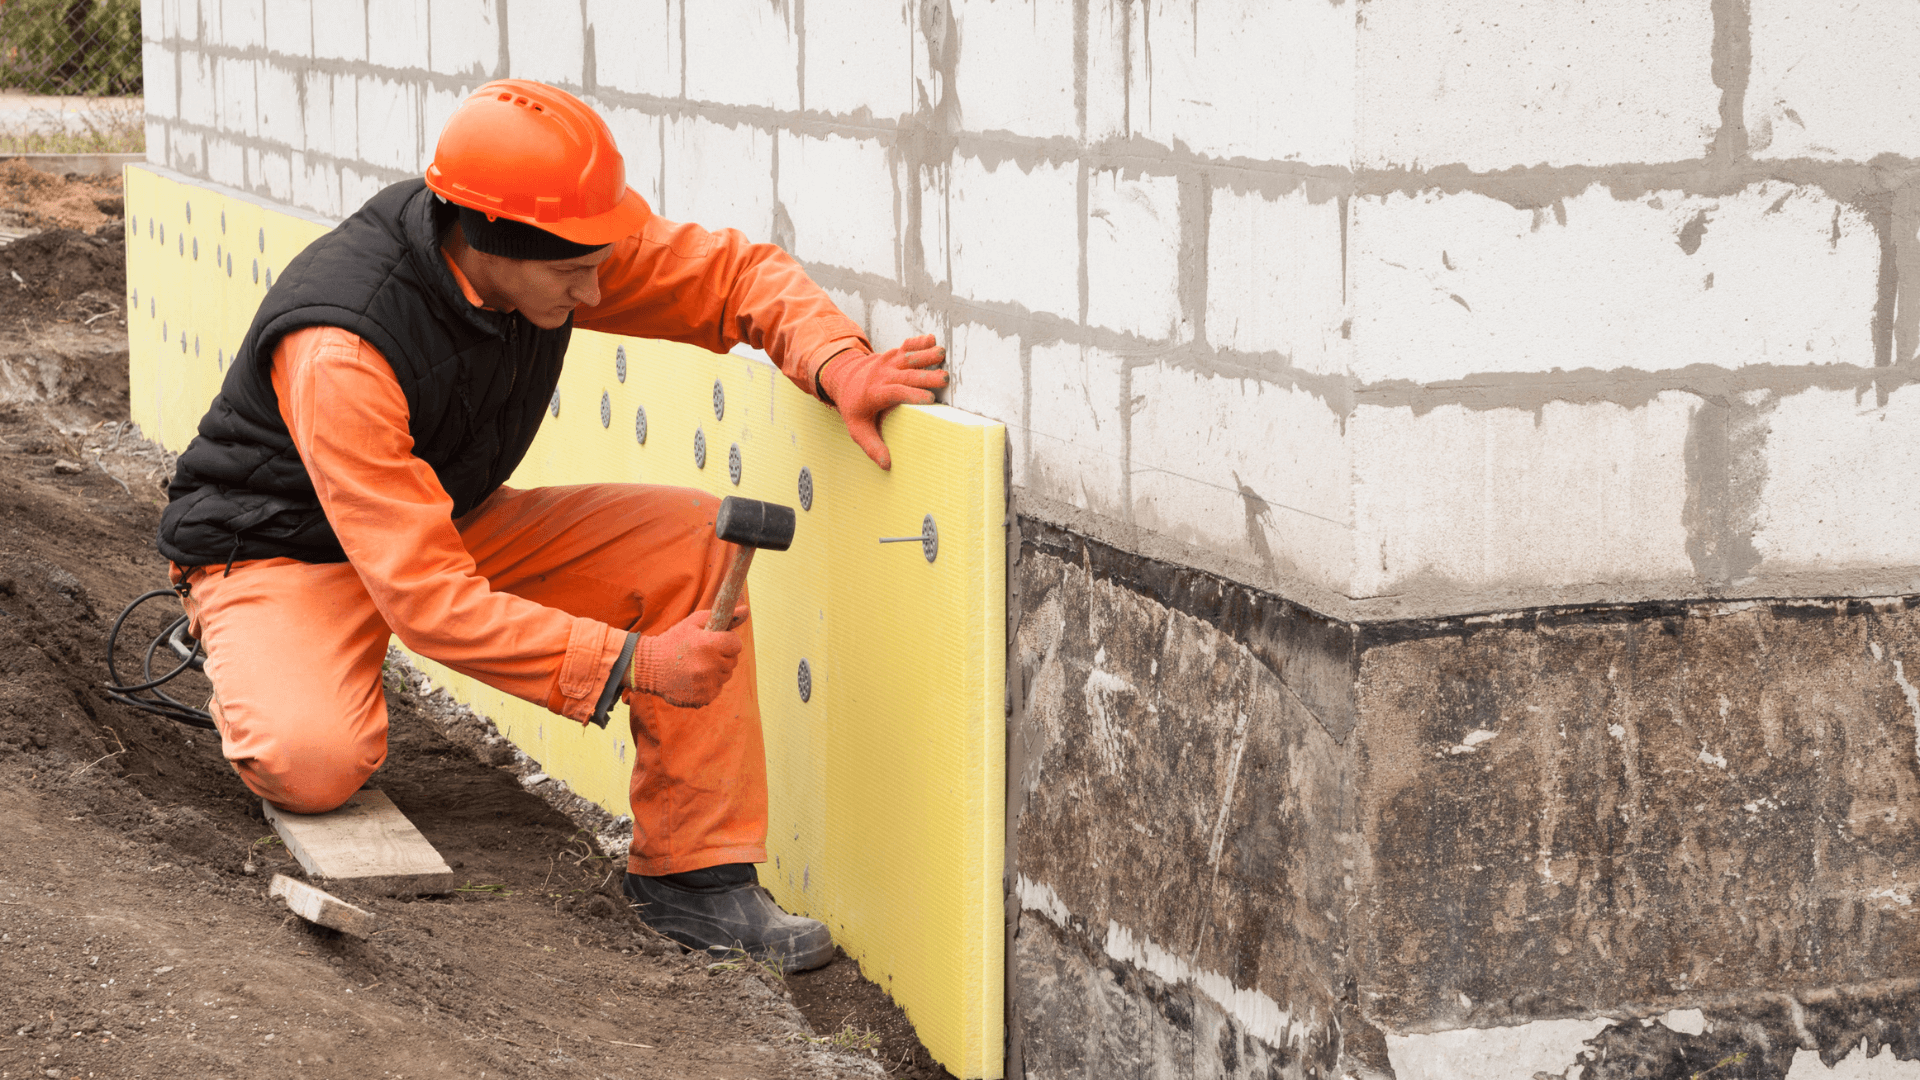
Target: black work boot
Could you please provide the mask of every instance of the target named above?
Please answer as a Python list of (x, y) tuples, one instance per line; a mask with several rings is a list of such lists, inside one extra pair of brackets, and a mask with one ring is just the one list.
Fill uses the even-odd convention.
[(648, 927), (691, 949), (723, 953), (739, 948), (755, 959), (777, 963), (784, 972), (806, 971), (829, 962), (834, 948), (828, 929), (819, 921), (787, 914), (758, 883), (753, 864), (736, 863), (656, 877), (626, 873), (622, 888)]

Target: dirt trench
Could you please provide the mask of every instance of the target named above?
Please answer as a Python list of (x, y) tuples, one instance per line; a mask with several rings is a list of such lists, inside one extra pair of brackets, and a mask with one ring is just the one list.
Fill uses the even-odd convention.
[[(128, 600), (164, 583), (165, 567), (151, 544), (173, 459), (128, 424), (123, 265), (116, 223), (89, 233), (61, 229), (0, 247), (0, 821), (0, 1080), (18, 1077), (736, 1077), (947, 1076), (929, 1061), (900, 1013), (843, 958), (821, 972), (785, 977), (749, 962), (708, 963), (645, 929), (618, 896), (622, 861), (595, 836), (606, 816), (562, 814), (580, 800), (520, 782), (538, 766), (499, 740), (486, 723), (395, 667), (386, 685), (392, 724), (389, 762), (373, 778), (446, 857), (465, 885), (452, 895), (407, 901), (359, 895), (384, 927), (365, 941), (309, 926), (265, 894), (271, 874), (299, 872), (207, 732), (130, 709), (104, 694), (106, 633)], [(147, 606), (122, 637), (122, 677), (140, 668), (139, 651), (164, 622), (165, 599)], [(206, 686), (191, 672), (172, 686), (180, 700), (202, 704)]]

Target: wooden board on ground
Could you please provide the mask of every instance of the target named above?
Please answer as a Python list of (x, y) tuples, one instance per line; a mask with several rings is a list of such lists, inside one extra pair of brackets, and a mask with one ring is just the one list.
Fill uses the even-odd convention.
[(281, 898), (294, 913), (310, 922), (362, 938), (368, 938), (376, 929), (376, 917), (369, 912), (310, 885), (276, 873), (270, 884), (269, 896)]
[(449, 892), (459, 885), (448, 864), (383, 792), (362, 789), (333, 811), (314, 815), (292, 814), (264, 803), (265, 815), (289, 850), (309, 876), (396, 895)]

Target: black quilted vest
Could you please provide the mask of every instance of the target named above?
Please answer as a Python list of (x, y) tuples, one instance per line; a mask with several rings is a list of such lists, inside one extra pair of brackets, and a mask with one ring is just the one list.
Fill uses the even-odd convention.
[(572, 325), (542, 331), (520, 316), (480, 310), (467, 301), (439, 253), (439, 236), (453, 216), (417, 179), (392, 185), (290, 262), (265, 297), (195, 438), (178, 460), (157, 542), (162, 555), (182, 566), (224, 565), (232, 561), (284, 556), (308, 562), (341, 562), (346, 558), (284, 423), (270, 379), (271, 353), (283, 335), (306, 326), (335, 325), (359, 335), (385, 355), (406, 398), (415, 454), (428, 463), (451, 498), (454, 518), (469, 512), (502, 484), (523, 458), (538, 429), (559, 377)]

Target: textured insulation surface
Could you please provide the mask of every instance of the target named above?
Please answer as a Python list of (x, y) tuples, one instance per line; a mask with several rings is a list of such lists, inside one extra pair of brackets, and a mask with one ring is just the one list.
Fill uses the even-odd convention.
[[(758, 556), (751, 577), (771, 801), (770, 858), (761, 878), (786, 907), (827, 921), (840, 945), (904, 1007), (932, 1054), (960, 1077), (999, 1077), (1002, 1056), (1005, 503), (1003, 426), (943, 406), (895, 409), (884, 429), (896, 463), (890, 473), (872, 466), (847, 438), (835, 412), (807, 397), (765, 362), (659, 342), (577, 331), (547, 423), (512, 482), (516, 486), (618, 481), (691, 486), (796, 506), (799, 520), (792, 550)], [(271, 277), (329, 225), (144, 165), (126, 170), (132, 419), (171, 450), (185, 448)], [(624, 814), (632, 747), (623, 708), (605, 731), (575, 724), (421, 659), (436, 681), (486, 715), (552, 774), (616, 814)], [(939, 536), (933, 562), (919, 543), (878, 544), (879, 537), (918, 535), (931, 514)]]

